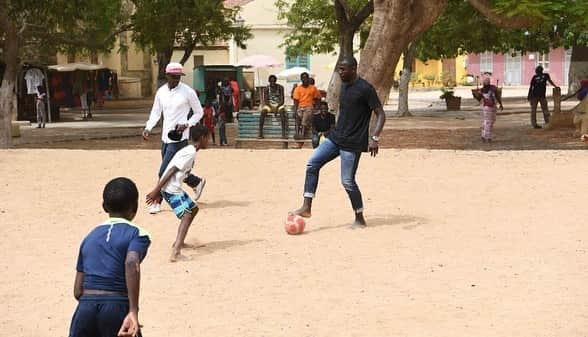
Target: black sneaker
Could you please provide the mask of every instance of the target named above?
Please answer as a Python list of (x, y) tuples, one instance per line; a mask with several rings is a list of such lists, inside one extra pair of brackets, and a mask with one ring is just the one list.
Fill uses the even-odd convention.
[(533, 128), (536, 129), (542, 129), (542, 126), (538, 125), (534, 125)]

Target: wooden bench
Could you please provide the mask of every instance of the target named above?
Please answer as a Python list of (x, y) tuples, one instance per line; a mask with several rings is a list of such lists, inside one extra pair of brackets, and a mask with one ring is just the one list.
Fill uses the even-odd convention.
[(270, 113), (266, 115), (263, 130), (264, 138), (258, 140), (260, 112), (251, 111), (241, 111), (239, 114), (237, 139), (235, 145), (237, 148), (241, 148), (244, 142), (257, 142), (282, 143), (282, 148), (287, 149), (289, 143), (297, 143), (311, 140), (309, 139), (294, 139), (295, 130), (295, 121), (293, 112), (287, 112), (287, 139), (282, 138), (282, 130), (280, 117)]

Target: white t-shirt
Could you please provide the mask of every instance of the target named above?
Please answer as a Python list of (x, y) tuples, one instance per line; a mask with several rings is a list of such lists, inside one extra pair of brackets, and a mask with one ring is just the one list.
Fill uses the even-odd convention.
[(189, 174), (194, 165), (196, 153), (196, 148), (192, 145), (188, 145), (177, 152), (172, 159), (164, 171), (164, 175), (173, 167), (179, 168), (177, 172), (171, 176), (166, 185), (161, 190), (165, 192), (171, 194), (177, 194), (183, 192), (182, 188), (182, 184), (184, 180)]

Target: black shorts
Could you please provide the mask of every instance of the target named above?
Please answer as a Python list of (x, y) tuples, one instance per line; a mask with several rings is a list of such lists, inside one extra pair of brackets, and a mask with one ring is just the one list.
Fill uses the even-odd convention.
[[(124, 319), (128, 313), (129, 307), (128, 297), (125, 295), (108, 295), (83, 295), (80, 299), (72, 320), (70, 328), (69, 337), (110, 337), (117, 336)], [(140, 332), (137, 336), (141, 336)]]

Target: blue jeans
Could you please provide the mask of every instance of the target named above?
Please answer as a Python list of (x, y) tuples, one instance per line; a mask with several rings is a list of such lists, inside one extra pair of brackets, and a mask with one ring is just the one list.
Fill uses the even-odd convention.
[[(172, 159), (176, 153), (184, 147), (188, 145), (187, 139), (182, 141), (173, 143), (166, 143), (162, 142), (161, 150), (162, 162), (158, 174), (160, 179), (162, 177), (169, 163)], [(185, 181), (191, 188), (196, 187), (200, 183), (201, 179), (193, 174), (189, 174)]]
[(341, 180), (342, 184), (349, 196), (353, 210), (357, 213), (363, 212), (363, 205), (361, 193), (355, 180), (355, 176), (361, 155), (361, 152), (352, 152), (344, 150), (327, 138), (315, 149), (307, 164), (304, 191), (304, 197), (314, 198), (318, 184), (320, 168), (340, 155), (341, 159)]

